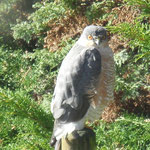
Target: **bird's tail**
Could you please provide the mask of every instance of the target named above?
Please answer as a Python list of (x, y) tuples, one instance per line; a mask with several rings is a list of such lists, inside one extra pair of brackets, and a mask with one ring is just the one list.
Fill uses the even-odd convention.
[(50, 145), (51, 147), (55, 147), (55, 150), (62, 150), (60, 149), (61, 147), (61, 139), (56, 139), (55, 131), (56, 133), (57, 129), (57, 128), (59, 128), (58, 125), (59, 125), (57, 121), (55, 120), (54, 124), (53, 133), (50, 141)]
[(61, 150), (61, 140), (57, 140), (55, 146), (55, 150)]
[(53, 147), (54, 147), (57, 141), (55, 136), (52, 136), (50, 142), (50, 146)]
[(50, 143), (51, 148), (52, 147), (55, 147), (55, 150), (61, 150), (61, 140), (59, 139), (60, 140), (56, 140), (56, 137), (52, 136)]

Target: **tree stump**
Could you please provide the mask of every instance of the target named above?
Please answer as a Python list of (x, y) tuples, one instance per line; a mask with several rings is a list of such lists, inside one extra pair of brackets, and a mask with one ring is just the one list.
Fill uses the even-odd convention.
[(83, 130), (75, 131), (70, 134), (68, 134), (65, 138), (64, 136), (61, 140), (61, 150), (96, 150), (96, 138), (95, 134), (91, 129), (85, 128)]

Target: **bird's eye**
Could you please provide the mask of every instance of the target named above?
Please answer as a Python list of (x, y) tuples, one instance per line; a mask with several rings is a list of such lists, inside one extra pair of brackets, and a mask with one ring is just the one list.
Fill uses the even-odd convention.
[(88, 35), (88, 39), (91, 40), (94, 38), (90, 35)]

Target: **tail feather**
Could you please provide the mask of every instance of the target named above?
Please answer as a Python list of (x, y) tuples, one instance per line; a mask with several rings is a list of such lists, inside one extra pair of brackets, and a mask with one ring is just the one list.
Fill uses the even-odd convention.
[(56, 143), (57, 142), (56, 137), (52, 136), (51, 138), (50, 145), (52, 147), (54, 147)]
[(55, 150), (61, 150), (61, 140), (57, 140), (55, 146)]
[(51, 147), (55, 147), (55, 150), (61, 150), (61, 140), (56, 140), (56, 137), (52, 136), (50, 143), (50, 144)]
[[(56, 140), (57, 134), (56, 136), (56, 131), (59, 129), (61, 129), (57, 120), (55, 120), (54, 124), (53, 133), (50, 141), (50, 145), (51, 147), (55, 147), (55, 150), (60, 150), (61, 146), (61, 142), (60, 141), (62, 140), (57, 138)], [(61, 132), (62, 132), (62, 131), (61, 130)]]

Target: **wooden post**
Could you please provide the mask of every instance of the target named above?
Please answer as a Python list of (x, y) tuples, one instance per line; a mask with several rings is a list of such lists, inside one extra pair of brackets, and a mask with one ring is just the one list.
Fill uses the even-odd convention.
[(85, 128), (83, 130), (75, 131), (72, 133), (61, 139), (61, 150), (96, 150), (96, 138), (95, 134), (91, 129)]

